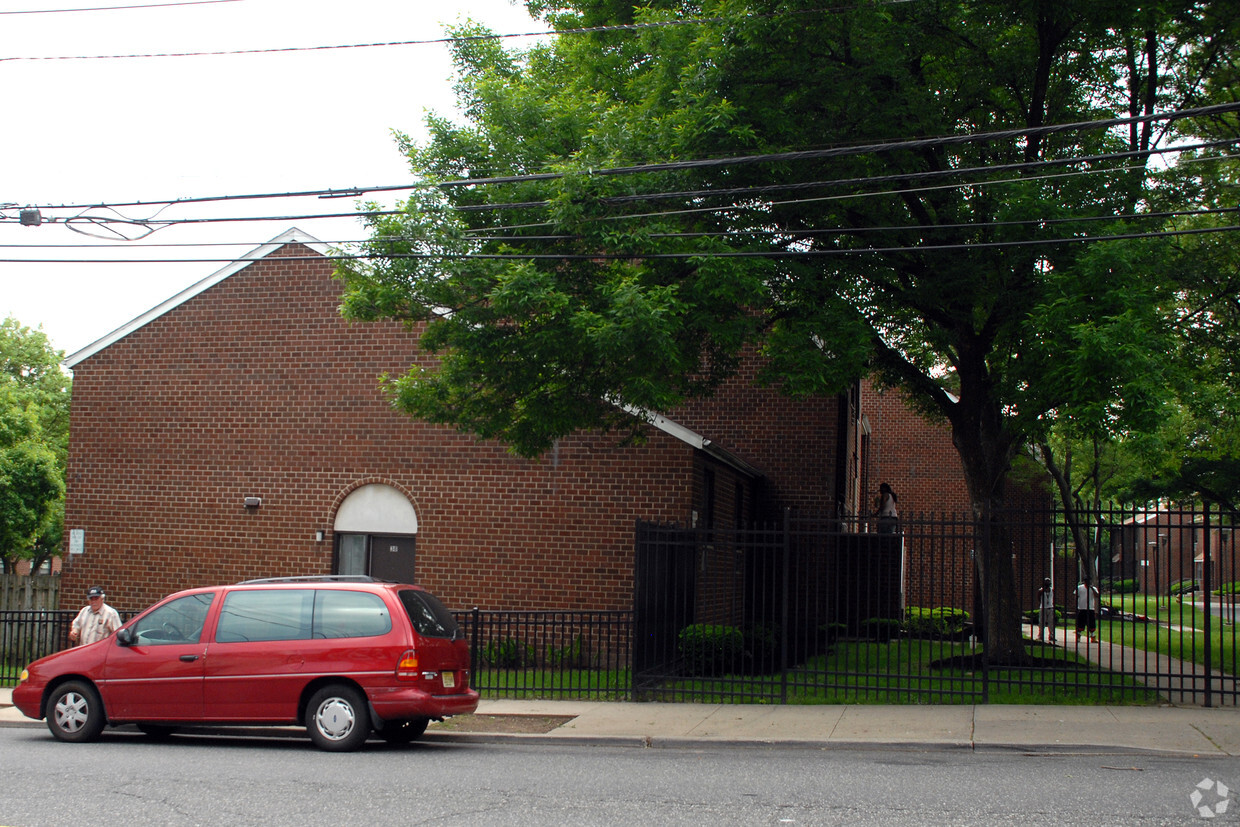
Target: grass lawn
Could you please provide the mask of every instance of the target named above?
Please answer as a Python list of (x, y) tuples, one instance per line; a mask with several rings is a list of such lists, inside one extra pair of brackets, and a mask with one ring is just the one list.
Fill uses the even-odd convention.
[(1100, 636), (1107, 641), (1168, 656), (1205, 666), (1208, 646), (1211, 668), (1227, 674), (1240, 674), (1240, 642), (1237, 638), (1236, 626), (1215, 615), (1210, 618), (1210, 634), (1208, 642), (1205, 633), (1206, 615), (1188, 603), (1165, 597), (1158, 601), (1152, 596), (1140, 594), (1110, 595), (1107, 601), (1114, 609), (1150, 618), (1149, 624), (1103, 618), (1099, 626)]
[[(728, 675), (706, 678), (666, 677), (638, 692), (638, 699), (716, 703), (876, 704), (980, 703), (985, 690), (991, 703), (1032, 704), (1150, 704), (1159, 701), (1156, 693), (1122, 675), (1107, 672), (1064, 649), (1030, 645), (1033, 666), (1017, 669), (991, 669), (984, 680), (980, 670), (957, 666), (943, 668), (932, 664), (980, 652), (966, 644), (912, 639), (897, 639), (890, 642), (845, 641), (837, 643), (829, 654), (815, 656), (783, 675)], [(483, 667), (474, 677), (474, 686), (487, 698), (615, 700), (629, 698), (630, 680), (628, 671), (491, 670)]]

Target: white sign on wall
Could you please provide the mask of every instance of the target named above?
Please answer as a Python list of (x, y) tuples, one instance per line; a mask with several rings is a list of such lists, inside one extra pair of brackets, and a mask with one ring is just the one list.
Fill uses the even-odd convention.
[(84, 554), (84, 529), (70, 529), (69, 553), (72, 555), (80, 555)]

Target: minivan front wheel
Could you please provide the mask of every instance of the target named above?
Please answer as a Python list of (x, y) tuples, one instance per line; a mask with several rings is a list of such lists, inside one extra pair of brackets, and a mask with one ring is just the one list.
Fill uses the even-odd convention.
[(370, 734), (371, 726), (365, 698), (356, 688), (341, 683), (324, 687), (313, 694), (307, 707), (306, 726), (312, 742), (320, 749), (331, 751), (352, 751), (361, 747)]
[(93, 687), (86, 683), (78, 681), (70, 681), (57, 686), (48, 699), (46, 719), (49, 730), (59, 740), (69, 742), (87, 742), (98, 738), (106, 722), (101, 701)]

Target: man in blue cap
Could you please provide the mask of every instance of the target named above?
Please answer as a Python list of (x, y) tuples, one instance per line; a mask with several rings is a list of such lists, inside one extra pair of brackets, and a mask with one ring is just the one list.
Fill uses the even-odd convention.
[(69, 634), (70, 641), (85, 645), (107, 638), (119, 628), (121, 623), (118, 613), (104, 602), (105, 594), (100, 586), (91, 586), (87, 593), (88, 603), (73, 620)]

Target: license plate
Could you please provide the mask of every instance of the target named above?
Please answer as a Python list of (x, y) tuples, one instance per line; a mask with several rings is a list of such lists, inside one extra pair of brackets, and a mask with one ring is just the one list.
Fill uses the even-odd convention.
[(442, 675), (443, 686), (450, 689), (455, 687), (455, 674), (451, 672), (444, 672)]

